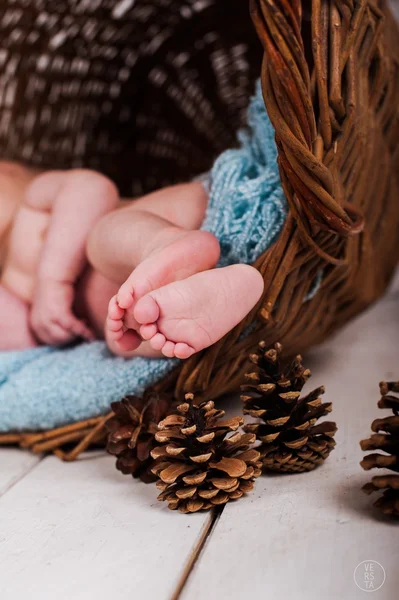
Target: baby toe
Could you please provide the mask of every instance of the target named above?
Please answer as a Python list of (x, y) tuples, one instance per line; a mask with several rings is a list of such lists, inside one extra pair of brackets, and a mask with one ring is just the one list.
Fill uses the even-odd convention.
[(175, 343), (174, 343), (170, 341), (166, 341), (164, 345), (161, 350), (163, 355), (169, 358), (170, 358), (174, 357), (175, 347)]
[(108, 316), (112, 319), (119, 320), (123, 318), (124, 314), (124, 310), (118, 305), (117, 298), (116, 296), (115, 296), (111, 298), (111, 299), (108, 306)]
[(160, 310), (158, 305), (156, 301), (149, 294), (140, 299), (137, 303), (134, 310), (134, 316), (137, 321), (142, 324), (148, 324), (153, 323), (159, 318)]
[(119, 329), (121, 330), (115, 332), (108, 330), (108, 335), (110, 338), (111, 339), (116, 342), (119, 342), (125, 333), (123, 329)]
[(154, 350), (159, 351), (162, 349), (166, 342), (166, 339), (164, 335), (160, 333), (157, 333), (150, 341), (151, 346)]
[(182, 359), (186, 359), (193, 355), (195, 351), (192, 347), (185, 343), (177, 343), (175, 347), (174, 354), (177, 358)]
[(134, 290), (132, 284), (126, 281), (120, 288), (117, 294), (117, 300), (118, 304), (121, 308), (125, 310), (130, 308), (133, 304), (134, 298)]
[(154, 337), (157, 333), (158, 330), (156, 325), (154, 324), (145, 324), (140, 327), (140, 333), (141, 337), (145, 340), (149, 340)]
[(113, 332), (117, 332), (123, 329), (123, 322), (120, 320), (116, 320), (108, 317), (106, 322), (106, 326), (109, 331)]

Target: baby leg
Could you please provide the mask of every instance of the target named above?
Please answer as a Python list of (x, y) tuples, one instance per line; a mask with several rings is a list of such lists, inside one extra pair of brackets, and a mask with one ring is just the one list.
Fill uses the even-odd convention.
[[(103, 217), (93, 229), (88, 239), (87, 248), (87, 255), (92, 266), (107, 278), (121, 285), (149, 252), (159, 244), (159, 237), (165, 229), (172, 228), (175, 236), (177, 232), (198, 230), (203, 222), (207, 206), (208, 198), (203, 186), (199, 183), (188, 183), (165, 188), (147, 195), (139, 199), (131, 201), (125, 206)], [(166, 230), (164, 244), (170, 232)]]
[[(88, 254), (93, 265), (106, 276), (120, 279), (126, 278), (115, 297), (110, 302), (106, 328), (106, 338), (112, 351), (124, 356), (140, 345), (141, 339), (137, 332), (139, 325), (134, 318), (133, 312), (135, 303), (146, 294), (166, 284), (186, 278), (194, 274), (214, 267), (219, 257), (219, 244), (214, 236), (205, 231), (195, 231), (189, 228), (199, 227), (203, 219), (206, 203), (206, 196), (201, 184), (194, 183), (167, 189), (142, 199), (125, 209), (116, 211), (102, 220), (89, 240)], [(174, 219), (174, 222), (166, 219), (164, 215)]]
[(4, 286), (0, 285), (0, 351), (9, 350), (21, 350), (37, 346), (37, 343), (30, 330), (29, 325), (29, 308), (23, 301), (9, 292)]

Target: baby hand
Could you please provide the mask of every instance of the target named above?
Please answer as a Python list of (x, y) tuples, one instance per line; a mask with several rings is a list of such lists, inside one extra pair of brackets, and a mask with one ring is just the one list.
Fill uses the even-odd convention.
[(75, 317), (72, 308), (74, 297), (74, 287), (72, 283), (46, 279), (40, 279), (37, 283), (30, 316), (30, 324), (33, 332), (40, 342), (50, 345), (63, 345), (79, 337), (91, 341), (96, 338), (90, 329), (84, 322)]

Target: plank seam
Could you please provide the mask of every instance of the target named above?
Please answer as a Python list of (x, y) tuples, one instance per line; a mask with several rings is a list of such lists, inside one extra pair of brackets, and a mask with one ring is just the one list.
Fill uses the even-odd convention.
[(204, 549), (204, 548), (215, 528), (224, 509), (225, 506), (214, 508), (208, 520), (205, 524), (198, 540), (191, 553), (178, 582), (176, 588), (171, 597), (170, 600), (178, 600), (180, 599), (185, 587), (192, 572)]
[(44, 457), (43, 456), (41, 457), (36, 457), (38, 458), (37, 462), (32, 464), (18, 477), (13, 481), (9, 484), (7, 485), (3, 491), (0, 491), (0, 499), (16, 485), (23, 479), (28, 475), (40, 464)]

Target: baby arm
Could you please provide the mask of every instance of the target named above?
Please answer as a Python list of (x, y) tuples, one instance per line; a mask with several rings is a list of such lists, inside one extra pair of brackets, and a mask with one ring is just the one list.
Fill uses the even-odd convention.
[(73, 314), (73, 306), (76, 281), (86, 266), (86, 244), (90, 231), (101, 217), (116, 207), (118, 200), (118, 191), (111, 181), (96, 172), (85, 170), (74, 170), (66, 172), (58, 171), (48, 172), (36, 178), (26, 192), (25, 205), (34, 210), (48, 212), (51, 216), (43, 247), (37, 274), (36, 285), (30, 319), (33, 332), (42, 343), (54, 345), (64, 344), (78, 337), (93, 339), (93, 335), (89, 328)]

